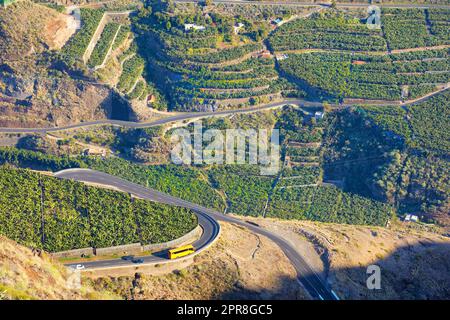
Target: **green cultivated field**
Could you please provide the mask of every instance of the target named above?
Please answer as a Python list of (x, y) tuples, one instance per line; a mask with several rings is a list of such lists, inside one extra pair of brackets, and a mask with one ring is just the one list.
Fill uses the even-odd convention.
[[(319, 89), (325, 97), (329, 95), (340, 98), (355, 98), (388, 100), (413, 99), (417, 97), (436, 90), (437, 85), (446, 83), (450, 81), (448, 50), (430, 50), (425, 51), (378, 56), (368, 55), (336, 53), (325, 53), (291, 54), (289, 58), (280, 62), (281, 69), (290, 76), (303, 82), (306, 90)], [(409, 93), (402, 96), (402, 89), (407, 85)]]
[(269, 40), (271, 48), (275, 51), (282, 51), (312, 49), (323, 49), (353, 51), (387, 51), (386, 41), (379, 30), (370, 30), (363, 22), (356, 18), (349, 17), (339, 14), (328, 12), (324, 14), (315, 14), (311, 18), (294, 20), (293, 22), (287, 23), (278, 28), (271, 36)]
[(142, 241), (143, 244), (164, 242), (180, 237), (194, 228), (197, 224), (197, 218), (190, 210), (131, 198), (126, 194), (98, 188), (89, 187), (81, 183), (44, 176), (27, 170), (2, 167), (0, 171), (0, 233), (22, 244), (52, 252), (88, 247), (92, 246), (97, 248), (121, 245)]
[(69, 41), (64, 47), (62, 51), (63, 58), (70, 66), (78, 60), (81, 60), (103, 16), (104, 11), (100, 10), (82, 8), (80, 10), (82, 27)]
[(92, 68), (101, 65), (105, 59), (107, 54), (120, 27), (120, 25), (116, 23), (108, 23), (105, 27), (98, 42), (97, 43), (92, 53), (88, 62), (88, 66)]

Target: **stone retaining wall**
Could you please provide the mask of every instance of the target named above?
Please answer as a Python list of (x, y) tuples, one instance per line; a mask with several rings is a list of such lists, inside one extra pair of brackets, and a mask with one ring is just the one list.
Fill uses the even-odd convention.
[(93, 256), (94, 254), (94, 250), (91, 246), (90, 248), (85, 248), (70, 250), (53, 253), (51, 255), (56, 258), (78, 257), (87, 256)]
[(98, 256), (116, 254), (126, 255), (131, 254), (138, 254), (144, 251), (160, 251), (176, 247), (193, 242), (200, 237), (203, 231), (201, 227), (198, 225), (193, 230), (181, 237), (164, 243), (143, 245), (140, 243), (136, 243), (125, 245), (102, 248), (86, 248), (70, 250), (53, 253), (51, 255), (56, 258), (79, 258), (85, 256), (92, 256), (96, 255)]
[(194, 240), (199, 238), (201, 235), (203, 231), (201, 227), (197, 225), (197, 227), (185, 235), (181, 237), (168, 242), (156, 244), (151, 244), (142, 246), (143, 251), (160, 251), (165, 250), (171, 248), (178, 247), (182, 245), (190, 243)]
[(140, 243), (132, 243), (134, 244), (130, 244), (117, 246), (102, 248), (98, 248), (94, 249), (95, 255), (101, 255), (122, 254), (124, 255), (143, 252), (142, 251), (142, 247)]

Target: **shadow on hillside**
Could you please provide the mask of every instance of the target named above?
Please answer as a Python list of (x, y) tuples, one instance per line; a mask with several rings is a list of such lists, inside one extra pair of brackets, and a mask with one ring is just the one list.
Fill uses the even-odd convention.
[(110, 98), (102, 104), (102, 107), (107, 110), (110, 109), (110, 118), (115, 120), (119, 120), (128, 121), (134, 120), (133, 112), (128, 101), (120, 96), (120, 95), (112, 90), (111, 89)]
[[(371, 290), (367, 288), (366, 282), (371, 273), (367, 274), (367, 265), (356, 267), (330, 270), (329, 282), (333, 291), (337, 293), (341, 300), (348, 299), (376, 300), (389, 299), (414, 300), (437, 299), (450, 299), (450, 244), (431, 242), (425, 238), (417, 244), (400, 247), (390, 254), (371, 263), (380, 267), (381, 278), (381, 288)], [(231, 290), (220, 295), (219, 299), (303, 299), (302, 290), (293, 278), (281, 277), (278, 281), (276, 289), (270, 290), (254, 291), (244, 287), (241, 283), (237, 282)], [(298, 278), (304, 284), (311, 275)]]
[(244, 284), (239, 281), (236, 282), (231, 290), (224, 293), (217, 297), (218, 299), (229, 300), (300, 300), (309, 299), (308, 295), (304, 291), (293, 278), (283, 276), (278, 279), (276, 284), (276, 288), (272, 289), (257, 290), (253, 290), (246, 288)]

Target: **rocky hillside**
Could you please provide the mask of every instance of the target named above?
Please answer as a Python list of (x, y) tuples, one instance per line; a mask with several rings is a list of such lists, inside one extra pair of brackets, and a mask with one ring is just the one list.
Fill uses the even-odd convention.
[(254, 300), (267, 299), (296, 299), (300, 300), (309, 299), (308, 295), (296, 280), (296, 273), (290, 262), (278, 247), (267, 238), (256, 235), (241, 227), (223, 222), (221, 236), (217, 243), (205, 252), (194, 258), (194, 263), (186, 268), (163, 275), (147, 275), (138, 273), (133, 276), (114, 275), (110, 273), (108, 277), (93, 279), (93, 287), (100, 289), (106, 288), (127, 299), (145, 300), (150, 299), (186, 299), (190, 300), (209, 299), (250, 299)]
[[(324, 272), (333, 289), (341, 299), (368, 299), (372, 300), (385, 299), (445, 299), (449, 296), (450, 276), (447, 270), (450, 268), (450, 238), (440, 235), (443, 230), (419, 223), (406, 223), (393, 220), (389, 228), (380, 227), (355, 226), (302, 221), (283, 221), (272, 219), (260, 219), (251, 219), (265, 227), (287, 238), (299, 247), (301, 241), (306, 239), (315, 245), (316, 252), (322, 257)], [(376, 265), (380, 267), (381, 273), (381, 290), (369, 290), (365, 284), (368, 277), (367, 270), (368, 265)], [(313, 254), (309, 253), (307, 257), (309, 260)]]
[(65, 267), (55, 261), (45, 253), (39, 252), (23, 247), (12, 241), (4, 237), (0, 237), (0, 300), (19, 299), (107, 299), (113, 299), (118, 298), (114, 295), (103, 291), (95, 291), (90, 287), (83, 285), (80, 290), (76, 289), (71, 289), (69, 278), (70, 276)]
[(113, 116), (114, 97), (109, 88), (91, 81), (87, 81), (82, 75), (67, 74), (58, 57), (59, 50), (76, 31), (73, 17), (44, 6), (26, 0), (18, 2), (0, 10), (0, 125), (13, 127), (24, 126), (38, 126), (59, 125), (106, 118)]
[[(204, 299), (309, 299), (307, 294), (296, 280), (294, 269), (282, 252), (269, 240), (251, 233), (240, 227), (224, 223), (220, 240), (212, 248), (195, 258), (193, 264), (187, 267), (180, 265), (180, 270), (156, 275), (136, 274), (132, 277), (133, 269), (126, 276), (109, 272), (107, 277), (99, 273), (94, 275), (95, 281), (83, 277), (81, 290), (70, 289), (68, 280), (70, 276), (65, 268), (45, 253), (26, 248), (4, 237), (0, 237), (0, 299), (55, 299), (59, 300), (76, 299)], [(269, 263), (272, 267), (266, 268)]]

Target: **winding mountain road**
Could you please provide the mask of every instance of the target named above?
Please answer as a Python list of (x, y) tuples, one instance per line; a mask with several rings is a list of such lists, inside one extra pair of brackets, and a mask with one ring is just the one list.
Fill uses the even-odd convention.
[[(88, 122), (83, 122), (66, 126), (56, 127), (30, 128), (18, 128), (0, 127), (0, 133), (9, 133), (13, 134), (28, 133), (46, 134), (46, 133), (70, 130), (85, 127), (104, 125), (120, 126), (127, 128), (149, 128), (180, 121), (224, 116), (236, 114), (243, 114), (273, 109), (282, 107), (286, 105), (293, 105), (301, 107), (323, 107), (324, 103), (309, 101), (302, 99), (286, 99), (281, 101), (248, 108), (205, 112), (187, 112), (148, 122), (139, 122), (107, 119)], [(377, 102), (369, 101), (357, 103), (351, 103), (339, 105), (329, 105), (334, 109), (340, 109), (356, 105), (379, 106), (401, 106), (414, 105), (422, 102), (449, 89), (450, 83), (443, 87), (443, 88), (411, 101), (399, 102), (395, 101)]]
[(179, 121), (205, 118), (217, 116), (223, 116), (235, 114), (242, 114), (278, 108), (288, 104), (293, 104), (308, 107), (321, 107), (322, 103), (318, 102), (314, 102), (298, 99), (287, 99), (282, 101), (249, 108), (206, 112), (187, 112), (149, 122), (139, 122), (116, 120), (107, 119), (88, 122), (84, 122), (66, 126), (57, 127), (35, 128), (10, 128), (0, 127), (0, 133), (39, 133), (44, 134), (50, 132), (64, 131), (84, 127), (103, 125), (107, 125), (120, 126), (128, 128), (148, 128)]
[[(218, 221), (222, 221), (242, 226), (253, 232), (266, 237), (279, 246), (291, 262), (297, 273), (298, 280), (314, 299), (329, 300), (337, 300), (338, 298), (328, 285), (321, 279), (307, 263), (295, 248), (287, 241), (276, 234), (258, 226), (230, 216), (224, 215), (216, 211), (152, 189), (147, 188), (114, 176), (104, 173), (88, 169), (69, 169), (55, 173), (54, 176), (58, 178), (75, 180), (82, 182), (93, 183), (111, 187), (118, 190), (129, 193), (137, 197), (152, 201), (188, 208), (192, 210), (197, 214), (199, 223), (203, 229), (203, 233), (200, 239), (193, 244), (199, 253), (207, 248), (217, 239), (220, 232), (220, 226)], [(95, 261), (84, 263), (87, 270), (102, 269), (132, 266), (137, 266), (131, 262), (119, 259), (111, 259), (113, 260)], [(143, 258), (144, 264), (155, 263), (163, 263), (169, 261), (162, 255), (152, 255)]]

